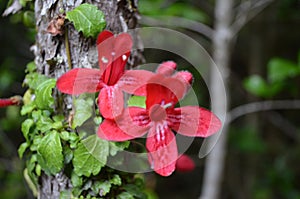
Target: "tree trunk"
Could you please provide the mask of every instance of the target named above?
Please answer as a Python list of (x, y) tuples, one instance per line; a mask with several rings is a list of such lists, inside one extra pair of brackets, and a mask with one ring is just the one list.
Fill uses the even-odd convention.
[[(227, 82), (229, 74), (229, 67), (231, 50), (230, 48), (232, 40), (232, 32), (231, 27), (233, 11), (233, 0), (217, 0), (215, 10), (215, 31), (213, 39), (213, 49), (214, 47), (213, 59), (219, 70), (219, 71), (214, 71), (214, 67), (212, 67), (211, 76), (211, 98), (215, 100), (216, 111), (217, 110), (216, 114), (222, 117), (226, 116), (218, 114), (218, 110), (222, 110), (222, 108), (226, 102), (224, 99), (226, 96), (220, 96), (220, 93), (223, 93), (223, 88), (217, 82), (217, 75), (220, 70), (224, 83), (225, 88), (227, 88)], [(228, 124), (224, 122), (222, 132), (219, 139), (211, 153), (208, 156), (205, 163), (205, 168), (203, 185), (201, 199), (215, 199), (219, 198), (221, 187), (221, 183), (223, 172), (224, 163), (224, 159), (226, 154), (226, 150), (227, 130)], [(227, 99), (230, 99), (230, 94), (227, 89), (226, 95), (227, 95)], [(227, 105), (229, 103), (227, 100)]]
[[(35, 0), (35, 6), (36, 28), (37, 28), (36, 43), (33, 49), (35, 56), (35, 61), (39, 73), (52, 77), (57, 78), (71, 68), (97, 66), (97, 54), (95, 40), (90, 38), (86, 38), (79, 32), (74, 29), (73, 25), (69, 23), (65, 23), (65, 31), (63, 35), (53, 36), (47, 32), (47, 29), (52, 20), (56, 20), (60, 13), (69, 11), (83, 3), (89, 3), (95, 5), (104, 13), (107, 25), (106, 29), (113, 31), (114, 33), (125, 32), (129, 29), (136, 28), (138, 16), (137, 9), (137, 0), (79, 0), (72, 1), (68, 0), (63, 1), (57, 0)], [(68, 190), (72, 187), (70, 180), (62, 171), (54, 176), (48, 176), (44, 174), (40, 177), (38, 191), (38, 198), (43, 199), (58, 199), (61, 191)], [(62, 112), (67, 116), (70, 108), (71, 98), (66, 97), (63, 104), (56, 103), (55, 111)], [(140, 56), (137, 52), (131, 56), (130, 65), (132, 66), (139, 61)], [(66, 49), (69, 44), (70, 56), (68, 54)], [(56, 91), (55, 98), (58, 103), (58, 96)], [(135, 41), (137, 41), (136, 36), (132, 35)], [(67, 60), (69, 56), (71, 59)]]

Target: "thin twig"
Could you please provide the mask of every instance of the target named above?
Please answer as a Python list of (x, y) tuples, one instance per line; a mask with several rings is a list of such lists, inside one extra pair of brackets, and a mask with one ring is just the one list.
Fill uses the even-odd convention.
[(231, 28), (232, 30), (233, 35), (236, 35), (244, 26), (247, 23), (252, 19), (265, 8), (273, 2), (275, 0), (249, 0), (239, 5), (236, 16)]
[(227, 121), (225, 122), (230, 123), (239, 117), (252, 113), (264, 111), (273, 110), (281, 110), (296, 109), (300, 109), (300, 100), (269, 100), (267, 101), (253, 102), (251, 103), (242, 105), (232, 109), (228, 114)]

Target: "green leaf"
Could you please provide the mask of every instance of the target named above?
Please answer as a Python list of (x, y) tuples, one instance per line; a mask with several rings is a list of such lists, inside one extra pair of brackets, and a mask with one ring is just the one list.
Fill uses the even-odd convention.
[(29, 136), (30, 128), (33, 126), (34, 122), (32, 119), (27, 119), (22, 123), (21, 130), (23, 133), (24, 138), (25, 136), (26, 141), (29, 141)]
[(53, 122), (51, 118), (43, 116), (41, 116), (39, 120), (36, 123), (37, 129), (41, 131), (42, 132), (46, 132), (50, 130), (51, 128), (52, 130), (53, 125), (52, 127)]
[(119, 186), (122, 184), (122, 181), (119, 175), (116, 174), (113, 176), (114, 177), (109, 180), (111, 184)]
[(123, 151), (124, 149), (129, 147), (130, 143), (130, 141), (125, 141), (123, 142), (109, 142), (110, 150), (110, 154), (111, 156), (115, 156), (116, 155), (118, 151)]
[(37, 89), (38, 86), (45, 81), (49, 79), (47, 76), (36, 73), (29, 73), (31, 74), (27, 74), (25, 77), (24, 83), (29, 86), (29, 88), (33, 89), (33, 90)]
[[(36, 174), (34, 172), (36, 165), (37, 159), (36, 154), (35, 154), (31, 156), (30, 160), (26, 161), (26, 165), (27, 169), (25, 170), (24, 171), (24, 175), (27, 182), (30, 182), (29, 187), (30, 185), (30, 187), (33, 191), (35, 187), (36, 188), (38, 184), (38, 178)], [(35, 186), (31, 186), (30, 184), (34, 185)], [(25, 173), (26, 170), (26, 175)], [(28, 176), (28, 180), (27, 178)]]
[(35, 62), (33, 61), (31, 62), (29, 62), (26, 66), (26, 71), (24, 72), (29, 72), (33, 73), (37, 68)]
[(127, 192), (123, 192), (117, 196), (117, 199), (135, 199), (135, 198), (131, 193)]
[(61, 191), (60, 194), (60, 198), (58, 199), (68, 199), (72, 198), (72, 196), (71, 198), (72, 194), (70, 190), (63, 190), (65, 191)]
[(146, 97), (144, 96), (131, 96), (128, 101), (128, 106), (135, 106), (137, 107), (146, 108)]
[(21, 111), (22, 112), (20, 112), (22, 116), (23, 116), (30, 113), (36, 108), (35, 104), (34, 104), (30, 103), (32, 104), (27, 104), (22, 106)]
[(74, 152), (73, 164), (74, 166), (74, 171), (78, 176), (82, 176), (83, 175), (89, 177), (91, 174), (96, 175), (100, 172), (101, 168), (105, 165), (107, 160), (107, 156), (109, 155), (109, 145), (107, 141), (103, 140), (102, 140), (95, 135), (92, 135), (87, 138), (80, 143), (79, 142), (78, 147)]
[(264, 97), (266, 98), (274, 96), (276, 94), (282, 89), (283, 85), (281, 82), (271, 83), (273, 84), (267, 84), (267, 82), (259, 76), (257, 75), (253, 75), (244, 80), (244, 85), (245, 89), (249, 92), (259, 97)]
[(56, 131), (51, 131), (44, 136), (39, 145), (37, 150), (38, 152), (38, 162), (46, 173), (49, 174), (55, 174), (59, 172), (63, 168), (64, 162), (64, 157), (63, 157), (61, 141), (59, 135)]
[(72, 128), (74, 129), (77, 127), (82, 125), (85, 121), (89, 119), (92, 115), (93, 110), (92, 107), (94, 103), (94, 101), (90, 98), (86, 98), (88, 99), (75, 99), (74, 102), (75, 112), (72, 123)]
[(99, 33), (105, 28), (106, 24), (105, 20), (104, 15), (95, 5), (84, 3), (79, 6), (73, 10), (66, 13), (66, 18), (72, 22), (73, 22), (75, 27), (77, 31), (82, 31), (84, 36), (87, 37), (92, 36), (90, 37), (96, 38)]
[(300, 68), (294, 63), (284, 59), (274, 58), (275, 59), (271, 59), (268, 64), (268, 77), (271, 82), (281, 81), (287, 78), (295, 77), (295, 76), (299, 75), (300, 71)]
[(72, 150), (68, 147), (70, 146), (64, 145), (63, 150), (64, 160), (64, 164), (69, 164), (73, 158), (73, 150)]
[(71, 176), (71, 180), (73, 187), (81, 187), (83, 185), (83, 181), (82, 177), (78, 176), (75, 172), (72, 172)]
[(147, 197), (138, 186), (132, 184), (128, 184), (124, 186), (124, 189), (133, 196), (134, 196), (134, 198), (146, 199)]
[(111, 183), (108, 181), (106, 181), (102, 182), (99, 181), (95, 182), (92, 186), (92, 188), (93, 192), (98, 193), (99, 193), (100, 196), (105, 196), (108, 192), (109, 194), (109, 192), (111, 188)]
[(35, 94), (36, 94), (35, 103), (36, 104), (38, 108), (43, 109), (50, 109), (51, 106), (54, 102), (54, 100), (52, 96), (52, 90), (55, 86), (56, 84), (56, 80), (54, 79), (48, 79), (40, 84), (37, 88)]
[(20, 158), (22, 158), (24, 153), (29, 146), (30, 145), (26, 142), (25, 142), (21, 144), (18, 149), (18, 154)]
[(23, 14), (23, 23), (26, 27), (33, 28), (35, 27), (35, 19), (34, 12), (32, 11), (25, 11)]

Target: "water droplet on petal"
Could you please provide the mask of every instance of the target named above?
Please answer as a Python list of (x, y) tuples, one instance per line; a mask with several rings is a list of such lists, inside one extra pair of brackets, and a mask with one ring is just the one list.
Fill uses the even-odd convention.
[(101, 59), (102, 62), (104, 63), (108, 63), (108, 59), (107, 58), (103, 56)]
[(127, 56), (126, 55), (122, 55), (122, 59), (124, 62), (127, 58)]
[(115, 52), (111, 52), (111, 55), (114, 56), (115, 56), (116, 53)]

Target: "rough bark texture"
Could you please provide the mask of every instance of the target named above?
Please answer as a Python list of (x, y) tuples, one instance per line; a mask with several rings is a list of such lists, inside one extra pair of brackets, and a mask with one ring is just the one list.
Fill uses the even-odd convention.
[[(71, 0), (67, 0), (63, 1), (59, 0), (35, 0), (35, 12), (37, 32), (36, 40), (36, 44), (32, 49), (35, 55), (35, 62), (40, 73), (51, 77), (58, 78), (70, 68), (85, 67), (89, 67), (89, 68), (97, 66), (97, 54), (95, 40), (88, 38), (84, 38), (81, 33), (77, 32), (71, 23), (66, 23), (64, 27), (68, 30), (62, 35), (53, 36), (47, 32), (47, 28), (52, 19), (61, 14), (61, 9), (65, 12), (73, 9), (83, 3), (88, 3), (96, 5), (105, 15), (107, 24), (107, 29), (113, 31), (114, 33), (125, 32), (129, 29), (136, 28), (138, 17), (136, 0)], [(62, 172), (54, 176), (47, 176), (43, 174), (40, 179), (40, 182), (38, 198), (43, 199), (58, 199), (61, 191), (70, 189), (71, 187), (70, 179)], [(64, 112), (66, 116), (67, 114), (71, 98), (66, 97), (60, 106), (58, 102), (56, 107), (57, 111)], [(132, 66), (136, 64), (141, 56), (137, 50), (131, 57), (129, 66)], [(70, 48), (71, 60), (71, 66), (68, 65), (68, 57), (66, 51), (66, 40), (65, 33), (67, 36)], [(138, 41), (136, 35), (133, 35), (134, 40)]]

